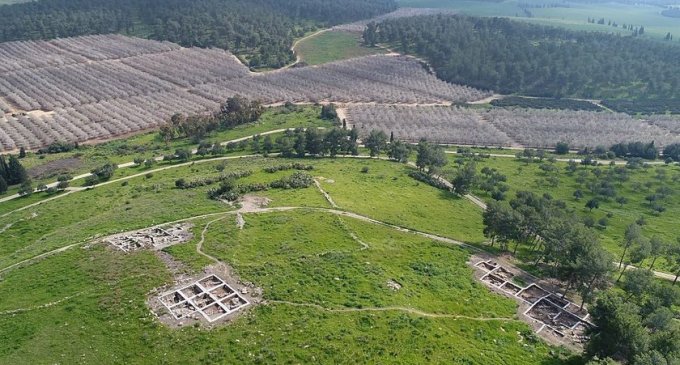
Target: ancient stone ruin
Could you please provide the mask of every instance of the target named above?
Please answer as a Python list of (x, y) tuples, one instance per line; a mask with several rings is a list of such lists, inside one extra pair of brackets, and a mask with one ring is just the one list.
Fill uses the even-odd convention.
[(247, 299), (216, 275), (211, 274), (185, 286), (166, 292), (160, 295), (158, 299), (172, 316), (175, 320), (190, 319), (197, 319), (202, 318), (211, 323), (219, 320), (251, 304)]
[(117, 234), (103, 239), (103, 241), (123, 251), (128, 252), (143, 249), (159, 250), (164, 248), (170, 246), (188, 241), (192, 236), (190, 229), (191, 225), (186, 223), (162, 227), (158, 226), (136, 231)]
[(482, 273), (480, 280), (495, 291), (500, 292), (519, 301), (523, 317), (533, 325), (536, 333), (547, 339), (573, 345), (580, 345), (587, 340), (586, 331), (594, 325), (588, 321), (589, 313), (566, 298), (535, 283), (531, 283), (525, 286), (512, 282), (516, 275), (513, 271), (492, 260), (482, 260), (473, 265)]

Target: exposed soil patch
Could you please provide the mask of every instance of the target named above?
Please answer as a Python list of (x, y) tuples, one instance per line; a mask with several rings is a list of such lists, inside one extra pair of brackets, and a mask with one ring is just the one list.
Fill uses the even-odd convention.
[(48, 162), (39, 166), (34, 167), (27, 170), (28, 175), (33, 179), (44, 179), (56, 176), (60, 174), (64, 174), (77, 169), (83, 165), (83, 161), (79, 158), (75, 157), (71, 157)]
[(267, 206), (272, 201), (265, 197), (258, 196), (254, 195), (245, 195), (238, 201), (241, 205), (239, 212), (243, 213), (256, 212), (261, 209)]

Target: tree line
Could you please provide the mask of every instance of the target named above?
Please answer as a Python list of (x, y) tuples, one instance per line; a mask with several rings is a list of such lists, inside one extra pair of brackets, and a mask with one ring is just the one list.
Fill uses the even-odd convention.
[(602, 108), (588, 101), (581, 100), (567, 99), (543, 98), (530, 98), (515, 96), (510, 96), (504, 98), (491, 101), (491, 105), (498, 107), (517, 107), (535, 109), (550, 109), (573, 110), (598, 111), (602, 111)]
[(0, 42), (20, 40), (48, 39), (95, 34), (118, 33), (147, 37), (158, 40), (175, 42), (183, 46), (212, 47), (227, 49), (237, 54), (247, 56), (252, 66), (280, 67), (294, 59), (290, 49), (294, 39), (317, 27), (332, 25), (368, 18), (394, 10), (396, 6), (393, 0), (207, 0), (39, 0), (18, 4), (0, 6)]
[(377, 24), (370, 24), (364, 32), (364, 41), (369, 44), (385, 43), (402, 52), (419, 55), (427, 59), (439, 77), (447, 81), (508, 94), (517, 93), (531, 96), (556, 98), (569, 97), (592, 99), (633, 99), (678, 98), (680, 94), (680, 74), (673, 71), (680, 56), (680, 47), (673, 45), (641, 39), (595, 32), (582, 32), (523, 23), (501, 18), (478, 18), (462, 16), (437, 15), (388, 20)]
[(11, 154), (7, 160), (4, 155), (0, 155), (0, 193), (5, 193), (8, 189), (8, 187), (13, 185), (22, 184), (22, 190), (24, 185), (30, 186), (30, 179), (25, 169), (19, 160), (17, 156), (12, 155)]

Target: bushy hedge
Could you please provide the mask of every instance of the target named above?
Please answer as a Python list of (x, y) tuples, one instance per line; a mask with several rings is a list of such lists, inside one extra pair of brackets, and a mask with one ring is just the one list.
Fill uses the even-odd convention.
[(207, 192), (210, 199), (219, 200), (236, 201), (242, 196), (248, 193), (260, 191), (265, 191), (271, 188), (286, 189), (295, 189), (306, 188), (312, 185), (314, 181), (311, 175), (301, 172), (295, 172), (290, 176), (279, 179), (267, 184), (257, 183), (238, 185), (234, 184), (232, 179), (224, 180), (220, 187), (211, 189)]
[(285, 171), (294, 169), (295, 170), (306, 171), (310, 171), (314, 169), (314, 165), (307, 165), (299, 163), (291, 163), (289, 164), (285, 164), (274, 166), (265, 167), (263, 171), (270, 173), (274, 173), (280, 171)]
[(409, 171), (409, 176), (417, 180), (432, 186), (439, 189), (448, 191), (452, 190), (442, 180), (425, 173), (421, 171)]
[(581, 100), (567, 99), (543, 98), (531, 98), (510, 96), (502, 99), (492, 100), (491, 105), (499, 107), (518, 107), (536, 109), (551, 109), (595, 111), (602, 111), (602, 108), (590, 102)]
[(183, 179), (179, 179), (175, 181), (175, 186), (180, 189), (190, 189), (199, 187), (212, 185), (219, 182), (223, 182), (229, 180), (234, 180), (252, 175), (252, 171), (248, 170), (243, 171), (235, 171), (221, 174), (215, 177), (210, 177), (198, 179), (191, 181), (187, 181)]

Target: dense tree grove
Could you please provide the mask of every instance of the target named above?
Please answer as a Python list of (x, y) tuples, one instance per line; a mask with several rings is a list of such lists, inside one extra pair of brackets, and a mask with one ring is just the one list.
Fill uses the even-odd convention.
[(162, 139), (167, 142), (177, 138), (189, 138), (198, 143), (211, 132), (218, 129), (225, 129), (232, 128), (239, 125), (253, 122), (257, 120), (265, 110), (259, 101), (251, 101), (243, 97), (237, 95), (228, 99), (221, 105), (219, 111), (213, 114), (197, 115), (186, 116), (182, 114), (174, 114), (165, 124), (161, 126), (159, 134)]
[[(19, 160), (16, 156), (10, 155), (8, 160), (5, 159), (6, 156), (0, 155), (0, 193), (1, 193), (7, 190), (7, 186), (24, 183), (25, 181), (30, 180), (25, 169), (22, 165)], [(2, 188), (4, 184), (4, 191)]]
[(541, 98), (531, 98), (515, 96), (511, 96), (500, 99), (492, 100), (491, 105), (499, 107), (516, 107), (538, 109), (552, 109), (575, 110), (596, 111), (600, 111), (603, 109), (589, 101), (569, 99)]
[(316, 26), (338, 24), (367, 18), (394, 10), (396, 6), (392, 0), (234, 0), (39, 0), (16, 5), (0, 6), (0, 41), (59, 38), (91, 34), (118, 33), (145, 36), (155, 39), (175, 42), (184, 46), (217, 47), (231, 50), (236, 53), (250, 56), (251, 66), (263, 66), (280, 67), (293, 59), (290, 49), (293, 39), (302, 35)]
[(649, 100), (603, 100), (601, 104), (615, 111), (631, 114), (655, 114), (662, 113), (680, 114), (680, 99), (676, 98), (671, 99), (661, 98), (656, 98)]
[(491, 244), (500, 243), (502, 249), (510, 249), (510, 243), (514, 242), (513, 252), (516, 252), (520, 244), (528, 245), (530, 251), (535, 257), (536, 263), (544, 262), (549, 274), (564, 281), (567, 290), (574, 290), (580, 294), (583, 304), (591, 299), (597, 290), (606, 287), (610, 273), (613, 269), (612, 256), (605, 251), (593, 230), (585, 226), (575, 214), (567, 210), (564, 202), (554, 199), (548, 195), (540, 196), (531, 192), (521, 191), (509, 203), (501, 202), (491, 202), (483, 215), (484, 235), (492, 239)]
[(559, 28), (533, 25), (502, 18), (479, 18), (438, 15), (389, 20), (367, 28), (364, 37), (370, 43), (388, 43), (401, 52), (416, 54), (425, 57), (440, 77), (447, 81), (505, 93), (519, 93), (532, 96), (559, 98), (563, 97), (629, 99), (677, 98), (680, 94), (680, 73), (674, 72), (680, 55), (680, 47), (641, 39), (600, 33), (577, 32)]

